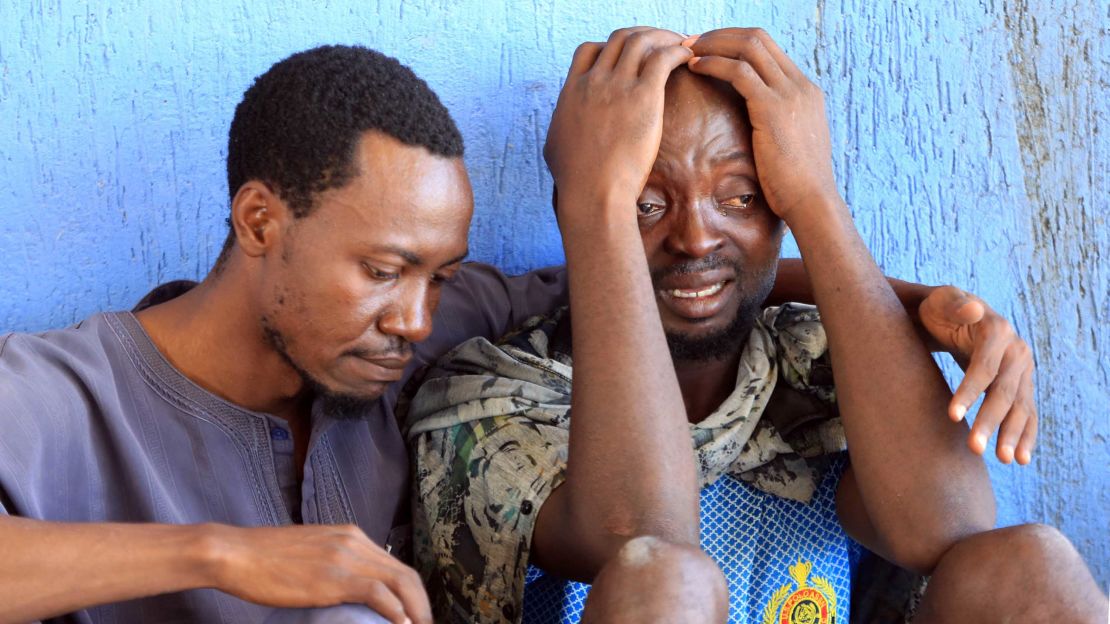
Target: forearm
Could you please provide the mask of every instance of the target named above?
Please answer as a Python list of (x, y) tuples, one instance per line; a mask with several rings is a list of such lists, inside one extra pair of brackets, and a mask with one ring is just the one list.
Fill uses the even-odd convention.
[(32, 621), (70, 612), (91, 606), (210, 585), (201, 527), (146, 524), (79, 524), (44, 522), (0, 515), (0, 623)]
[(614, 218), (599, 215), (585, 225), (564, 225), (570, 284), (573, 331), (574, 374), (572, 392), (572, 418), (565, 499), (577, 530), (594, 532), (591, 547), (599, 564), (613, 554), (625, 538), (649, 534), (680, 543), (697, 544), (698, 504), (694, 463), (684, 406), (659, 316), (633, 211), (610, 210)]
[(971, 532), (990, 528), (994, 521), (993, 497), (983, 462), (964, 448), (965, 425), (951, 422), (945, 415), (950, 394), (948, 387), (906, 313), (856, 231), (846, 206), (837, 197), (834, 205), (810, 218), (791, 223), (813, 284), (814, 294), (828, 338), (840, 409), (862, 501), (880, 539), (900, 564), (926, 570), (953, 541)]
[[(809, 275), (806, 270), (805, 263), (800, 258), (781, 258), (778, 264), (775, 283), (765, 302), (765, 305), (779, 305), (788, 302), (814, 303), (814, 294)], [(918, 325), (918, 309), (921, 303), (933, 289), (933, 287), (889, 277), (884, 278), (893, 290), (895, 295), (916, 327), (922, 339), (932, 348), (932, 340)]]

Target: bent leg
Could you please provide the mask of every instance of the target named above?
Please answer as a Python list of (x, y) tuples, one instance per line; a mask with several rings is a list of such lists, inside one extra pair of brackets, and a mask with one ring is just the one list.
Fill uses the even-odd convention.
[(959, 542), (943, 555), (930, 578), (927, 589), (913, 624), (952, 622), (1093, 623), (1104, 624), (1107, 612), (1107, 601), (1081, 557), (1066, 537), (1052, 527), (1032, 524), (1005, 528), (974, 535)]
[(726, 622), (728, 614), (728, 589), (723, 574), (715, 563), (699, 549), (688, 546), (680, 546), (652, 537), (641, 537), (631, 540), (622, 547), (617, 556), (604, 566), (593, 583), (581, 620), (582, 624), (599, 623), (612, 624), (657, 622), (701, 624)]

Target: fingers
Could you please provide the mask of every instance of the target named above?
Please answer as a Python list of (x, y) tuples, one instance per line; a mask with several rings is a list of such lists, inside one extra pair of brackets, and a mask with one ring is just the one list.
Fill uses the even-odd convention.
[(568, 74), (568, 78), (583, 74), (591, 69), (594, 65), (605, 44), (594, 42), (585, 42), (578, 46), (573, 56), (571, 65)]
[(643, 31), (650, 30), (650, 27), (640, 26), (616, 30), (612, 33), (594, 64), (594, 67), (611, 70), (616, 67), (617, 62), (621, 58), (625, 44), (628, 38), (635, 33)]
[(984, 303), (977, 297), (954, 286), (948, 285), (934, 288), (921, 304), (920, 309), (921, 314), (931, 313), (945, 322), (954, 325), (970, 325), (981, 321), (986, 314), (987, 309)]
[(380, 615), (388, 620), (393, 624), (406, 624), (409, 620), (406, 614), (405, 604), (382, 582), (377, 580), (371, 580), (363, 584), (363, 596), (362, 601)]
[(793, 81), (786, 73), (765, 42), (771, 39), (760, 29), (743, 29), (736, 32), (719, 31), (701, 36), (692, 44), (691, 48), (697, 57), (720, 57), (747, 62), (767, 85), (777, 87)]
[(785, 74), (795, 79), (803, 78), (804, 74), (767, 32), (760, 28), (742, 28), (730, 27), (707, 32), (702, 34), (703, 37), (722, 35), (734, 35), (753, 34), (760, 39)]
[(432, 624), (431, 608), (420, 578), (416, 571), (393, 557), (367, 537), (356, 525), (337, 526), (335, 532), (344, 555), (338, 567), (348, 573), (345, 578), (351, 600), (364, 603), (395, 624), (410, 622), (417, 624)]
[(1006, 417), (999, 432), (996, 451), (998, 459), (1003, 463), (1007, 464), (1016, 459), (1018, 463), (1024, 465), (1028, 463), (1031, 458), (1031, 447), (1022, 455), (1017, 454), (1019, 441), (1027, 428), (1030, 420), (1036, 420), (1036, 414), (1032, 394), (1032, 367), (1024, 369), (1022, 376), (1017, 398)]
[(1022, 465), (1027, 465), (1031, 462), (1032, 454), (1036, 441), (1038, 425), (1038, 418), (1034, 409), (1030, 419), (1027, 421), (1025, 429), (1019, 442), (1015, 453), (1018, 463)]
[(433, 620), (429, 600), (419, 575), (416, 571), (402, 564), (398, 564), (399, 569), (395, 571), (391, 582), (387, 584), (400, 599), (404, 606), (405, 613), (409, 616), (414, 624), (432, 624)]
[(715, 78), (729, 83), (740, 95), (749, 100), (764, 96), (770, 89), (753, 67), (746, 61), (733, 59), (717, 56), (705, 56), (692, 59), (689, 64), (689, 69), (695, 73)]
[[(645, 65), (645, 60), (653, 56), (656, 51), (668, 48), (678, 48), (683, 39), (680, 35), (667, 30), (657, 29), (648, 29), (634, 32), (626, 38), (623, 51), (614, 69), (615, 73), (619, 74), (627, 78), (634, 78), (640, 75), (642, 69)], [(684, 60), (689, 58), (690, 54), (686, 52)], [(687, 51), (686, 47), (680, 50)]]
[(975, 332), (975, 340), (964, 377), (954, 394), (949, 406), (949, 417), (957, 422), (963, 419), (968, 410), (997, 378), (1000, 366), (1008, 348), (1013, 341), (1014, 333), (1008, 322), (995, 315), (980, 322)]
[[(986, 397), (975, 419), (970, 436), (969, 443), (970, 448), (981, 455), (985, 450), (989, 439), (995, 430), (999, 429), (1005, 418), (1012, 417), (1017, 421), (1015, 425), (1017, 431), (1022, 431), (1027, 417), (1024, 408), (1019, 405), (1019, 393), (1026, 367), (1021, 364), (1027, 348), (1022, 342), (1014, 342), (1006, 349), (997, 377), (988, 389)], [(1000, 433), (997, 455), (1003, 463), (1009, 463), (1013, 458), (1013, 446), (1003, 447), (1005, 440)]]
[(648, 59), (644, 66), (642, 77), (652, 90), (656, 90), (661, 94), (666, 83), (673, 70), (687, 62), (694, 55), (688, 48), (680, 46), (670, 46), (663, 48), (657, 49)]

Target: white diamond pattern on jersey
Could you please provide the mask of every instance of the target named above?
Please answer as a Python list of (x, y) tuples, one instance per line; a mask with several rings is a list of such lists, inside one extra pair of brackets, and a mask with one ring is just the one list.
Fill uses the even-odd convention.
[[(808, 504), (775, 496), (757, 489), (730, 475), (722, 477), (700, 492), (701, 546), (720, 566), (728, 580), (730, 597), (729, 622), (733, 624), (763, 624), (770, 617), (772, 622), (808, 621), (817, 624), (847, 623), (850, 606), (850, 559), (856, 546), (843, 531), (836, 516), (835, 493), (844, 462), (838, 459), (824, 477), (813, 499)], [(586, 584), (565, 581), (529, 566), (524, 593), (523, 620), (524, 624), (572, 624), (578, 622), (589, 590)], [(796, 620), (791, 612), (783, 614), (782, 610), (798, 602), (796, 609), (806, 609), (805, 601), (815, 605), (816, 619)], [(808, 563), (812, 565), (802, 580), (813, 600), (807, 600), (793, 572)], [(821, 605), (828, 609), (822, 618)]]

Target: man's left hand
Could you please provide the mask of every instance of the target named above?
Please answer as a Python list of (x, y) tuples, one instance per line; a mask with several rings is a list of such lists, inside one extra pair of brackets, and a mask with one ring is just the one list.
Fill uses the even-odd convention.
[(1014, 460), (1023, 465), (1030, 463), (1038, 426), (1033, 381), (1034, 364), (1031, 348), (1015, 331), (1012, 325), (978, 297), (952, 286), (943, 286), (933, 290), (919, 305), (920, 324), (936, 343), (938, 350), (950, 352), (966, 374), (955, 392), (948, 411), (949, 417), (956, 421), (961, 421), (981, 394), (987, 393), (970, 432), (968, 446), (979, 455), (985, 452), (988, 439), (995, 429), (1000, 430), (995, 452), (999, 460), (1007, 464)]

